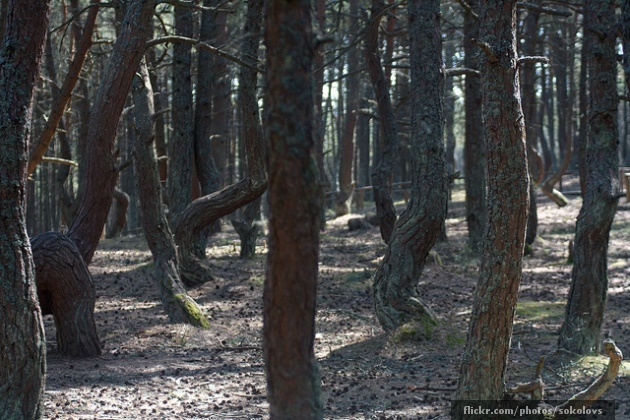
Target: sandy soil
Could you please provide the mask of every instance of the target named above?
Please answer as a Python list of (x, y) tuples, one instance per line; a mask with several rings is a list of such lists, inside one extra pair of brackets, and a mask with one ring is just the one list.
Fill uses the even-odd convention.
[[(256, 258), (246, 261), (238, 259), (238, 237), (227, 224), (223, 232), (212, 239), (208, 252), (218, 280), (189, 291), (211, 318), (212, 328), (204, 331), (169, 323), (162, 311), (151, 279), (151, 257), (141, 235), (103, 241), (90, 267), (97, 289), (96, 323), (105, 350), (101, 358), (77, 360), (56, 353), (54, 325), (50, 315), (45, 320), (49, 351), (45, 418), (56, 419), (268, 419), (261, 344), (262, 298), (266, 244), (263, 238), (259, 239)], [(438, 244), (418, 284), (420, 295), (442, 319), (441, 327), (431, 338), (409, 343), (398, 343), (384, 336), (372, 312), (371, 276), (385, 250), (376, 228), (349, 233), (346, 217), (330, 221), (322, 239), (317, 325), (316, 354), (320, 363), (325, 414), (328, 419), (424, 419), (449, 418), (450, 399), (455, 388), (478, 269), (478, 258), (467, 247), (463, 204), (456, 194), (448, 212), (448, 242)], [(553, 355), (570, 281), (571, 267), (566, 264), (567, 249), (580, 205), (580, 198), (572, 198), (569, 206), (561, 209), (541, 198), (539, 207), (540, 227), (533, 257), (526, 257), (507, 379), (509, 386), (532, 379), (539, 356), (549, 355), (544, 374), (548, 399), (563, 400), (582, 388), (601, 372), (607, 359), (600, 357), (566, 359)], [(630, 206), (622, 199), (611, 237), (609, 298), (604, 330), (625, 353), (630, 353)], [(630, 419), (630, 367), (625, 363), (621, 375), (603, 398), (617, 401), (617, 419)]]

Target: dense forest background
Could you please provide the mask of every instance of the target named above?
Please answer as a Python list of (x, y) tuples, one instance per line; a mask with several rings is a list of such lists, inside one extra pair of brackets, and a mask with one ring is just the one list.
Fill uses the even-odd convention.
[[(556, 408), (591, 406), (620, 376), (613, 409), (628, 414), (626, 365), (621, 362), (627, 324), (627, 203), (630, 198), (630, 1), (452, 1), (334, 0), (162, 1), (38, 0), (26, 5), (14, 0), (2, 0), (0, 7), (0, 117), (2, 285), (3, 349), (0, 367), (19, 366), (0, 375), (0, 418), (39, 418), (45, 408), (60, 418), (99, 409), (66, 395), (64, 380), (113, 385), (101, 389), (101, 405), (111, 404), (129, 384), (149, 400), (133, 402), (132, 415), (216, 416), (290, 418), (419, 416), (465, 418), (463, 404), (473, 400), (501, 401), (508, 392), (545, 400), (545, 382), (550, 380)], [(216, 393), (200, 399), (207, 408), (198, 408), (177, 391), (205, 375)], [(168, 376), (178, 385), (161, 385), (177, 395), (163, 411), (150, 382)], [(519, 333), (536, 342), (536, 357), (519, 357)], [(91, 366), (102, 369), (99, 379), (86, 374)], [(527, 384), (505, 383), (510, 373)], [(77, 367), (82, 374), (68, 375), (64, 366)], [(122, 413), (115, 403), (104, 415)], [(346, 402), (349, 386), (360, 390)], [(139, 370), (136, 358), (152, 360)], [(393, 393), (381, 394), (383, 380)], [(131, 383), (120, 379), (133, 369)], [(234, 356), (223, 364), (223, 351)], [(597, 360), (584, 367), (585, 356)]]

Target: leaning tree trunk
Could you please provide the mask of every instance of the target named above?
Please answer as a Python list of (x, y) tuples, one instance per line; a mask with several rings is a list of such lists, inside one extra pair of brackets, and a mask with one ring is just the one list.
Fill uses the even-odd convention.
[[(468, 230), (468, 243), (471, 249), (476, 250), (480, 249), (483, 235), (486, 224), (486, 175), (485, 142), (483, 131), (481, 79), (478, 75), (469, 74), (465, 75), (465, 130), (464, 159), (464, 173), (466, 196), (466, 219)], [(465, 12), (464, 21), (464, 44), (465, 64), (467, 68), (475, 69), (479, 67), (477, 50), (471, 40), (478, 38), (479, 28), (479, 23), (475, 14), (479, 7), (479, 0), (467, 0), (471, 9)]]
[[(521, 109), (515, 33), (516, 23), (516, 1), (493, 0), (482, 3), (480, 9), (480, 36), (477, 42), (485, 54), (485, 62), (482, 68), (483, 107), (487, 153), (488, 193), (488, 225), (483, 238), (480, 274), (474, 300), (471, 321), (456, 393), (456, 400), (499, 400), (503, 396), (505, 374), (518, 292), (522, 271), (522, 264), (528, 208), (528, 175), (523, 114)], [(455, 411), (454, 418), (462, 418), (463, 411)]]
[(135, 153), (134, 162), (136, 167), (138, 190), (142, 215), (142, 221), (146, 239), (154, 259), (154, 276), (163, 306), (171, 322), (186, 322), (192, 325), (206, 328), (210, 325), (202, 311), (193, 299), (189, 297), (182, 283), (178, 266), (176, 247), (162, 203), (158, 165), (154, 145), (154, 112), (153, 93), (146, 63), (143, 60), (133, 83), (134, 116), (136, 132), (134, 149)]
[(32, 239), (33, 256), (36, 269), (37, 291), (43, 315), (52, 314), (55, 322), (57, 341), (57, 348), (60, 353), (73, 357), (94, 357), (101, 354), (101, 347), (94, 320), (94, 313), (96, 298), (95, 288), (91, 275), (76, 246), (67, 236), (56, 232), (47, 232)]
[(111, 208), (111, 223), (108, 224), (106, 230), (106, 238), (111, 239), (121, 234), (127, 223), (127, 212), (130, 202), (129, 195), (123, 191), (115, 187), (112, 195), (114, 202)]
[(366, 30), (365, 56), (368, 63), (369, 73), (375, 92), (379, 115), (381, 120), (379, 125), (383, 133), (381, 154), (376, 159), (372, 176), (373, 191), (377, 217), (382, 239), (386, 244), (390, 242), (397, 216), (391, 193), (392, 185), (392, 175), (395, 156), (397, 155), (398, 145), (396, 116), (393, 109), (389, 92), (389, 86), (382, 67), (379, 54), (378, 35), (381, 18), (386, 6), (382, 0), (372, 0), (372, 4), (370, 16)]
[(74, 241), (82, 255), (85, 262), (89, 265), (100, 239), (103, 227), (106, 222), (118, 173), (115, 160), (114, 145), (118, 121), (124, 107), (132, 80), (145, 51), (145, 43), (150, 31), (150, 23), (154, 10), (154, 2), (149, 0), (129, 2), (121, 27), (120, 32), (104, 71), (96, 99), (91, 112), (85, 159), (86, 172), (85, 189), (75, 218), (68, 232), (68, 236)]
[(618, 167), (618, 129), (617, 118), (618, 96), (616, 88), (616, 33), (615, 4), (613, 0), (599, 1), (587, 0), (585, 11), (587, 16), (586, 39), (588, 46), (588, 58), (590, 85), (590, 95), (588, 123), (586, 191), (576, 225), (572, 279), (564, 321), (560, 331), (558, 347), (576, 353), (585, 354), (598, 350), (600, 346), (600, 337), (608, 285), (607, 254), (610, 230), (617, 207), (619, 187), (617, 179)]
[(411, 201), (396, 223), (385, 255), (375, 274), (373, 287), (376, 313), (380, 323), (386, 331), (391, 331), (405, 323), (419, 319), (422, 324), (436, 324), (435, 316), (417, 297), (416, 286), (430, 250), (436, 242), (445, 219), (448, 194), (448, 182), (443, 141), (443, 116), (442, 105), (444, 78), (441, 50), (439, 0), (428, 1), (414, 0), (409, 2), (410, 29), (412, 117), (411, 121), (413, 169)]
[(314, 352), (316, 301), (318, 266), (321, 195), (316, 166), (313, 157), (315, 145), (312, 137), (313, 111), (312, 63), (314, 37), (312, 32), (309, 0), (277, 0), (265, 2), (265, 43), (267, 54), (266, 86), (268, 111), (266, 115), (266, 139), (270, 147), (270, 191), (269, 249), (263, 301), (263, 352), (267, 381), (267, 390), (271, 419), (323, 419), (317, 361)]
[(37, 301), (33, 261), (26, 226), (27, 152), (31, 114), (31, 104), (34, 85), (38, 74), (49, 20), (50, 0), (18, 1), (14, 0), (2, 5), (7, 18), (2, 22), (4, 33), (0, 46), (0, 293), (0, 419), (33, 419), (42, 417), (46, 362), (46, 346), (40, 308)]

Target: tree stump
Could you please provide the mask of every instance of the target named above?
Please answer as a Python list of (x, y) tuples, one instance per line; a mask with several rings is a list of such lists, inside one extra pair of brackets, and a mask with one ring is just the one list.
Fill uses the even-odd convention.
[(36, 282), (40, 304), (43, 315), (53, 314), (57, 336), (57, 347), (60, 352), (71, 357), (93, 357), (101, 354), (101, 346), (97, 333), (94, 320), (94, 311), (96, 296), (94, 284), (91, 275), (76, 246), (70, 238), (58, 232), (48, 232), (34, 237), (31, 242), (36, 271)]

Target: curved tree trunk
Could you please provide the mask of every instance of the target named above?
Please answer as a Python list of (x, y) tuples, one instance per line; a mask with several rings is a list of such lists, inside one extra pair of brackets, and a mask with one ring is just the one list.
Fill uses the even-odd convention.
[(608, 285), (607, 254), (610, 230), (617, 207), (618, 197), (618, 125), (617, 118), (618, 96), (616, 88), (616, 54), (615, 49), (616, 35), (615, 2), (611, 0), (601, 1), (587, 0), (585, 10), (587, 17), (586, 37), (590, 80), (590, 95), (588, 123), (586, 192), (576, 225), (572, 279), (564, 321), (560, 331), (558, 347), (576, 353), (585, 354), (598, 350), (600, 346), (600, 337)]
[[(481, 3), (480, 12), (480, 35), (478, 43), (483, 50), (485, 61), (482, 70), (483, 107), (487, 153), (488, 189), (488, 222), (482, 245), (482, 260), (467, 340), (455, 400), (499, 400), (503, 397), (505, 373), (519, 286), (522, 274), (522, 264), (528, 208), (528, 192), (529, 188), (524, 123), (520, 100), (520, 93), (516, 49), (516, 1), (493, 0)], [(465, 416), (466, 419), (483, 417)]]
[(0, 419), (36, 419), (42, 417), (46, 362), (46, 346), (41, 314), (36, 294), (35, 273), (26, 227), (27, 152), (31, 114), (31, 101), (36, 78), (38, 74), (49, 20), (50, 0), (33, 0), (28, 2), (13, 0), (3, 4), (2, 12), (7, 14), (3, 24), (4, 36), (0, 41), (0, 271), (0, 389)]
[(57, 335), (57, 348), (60, 353), (73, 357), (94, 357), (101, 354), (101, 347), (94, 320), (94, 314), (96, 295), (94, 284), (90, 273), (74, 243), (65, 235), (55, 232), (47, 232), (33, 238), (31, 242), (36, 271), (37, 291), (43, 315), (52, 314), (54, 318)]
[(391, 194), (393, 165), (398, 148), (397, 127), (396, 118), (390, 98), (388, 81), (385, 77), (379, 54), (378, 35), (381, 18), (386, 7), (382, 0), (372, 0), (372, 4), (370, 16), (366, 30), (365, 53), (370, 76), (374, 89), (380, 118), (382, 134), (382, 147), (380, 156), (375, 157), (376, 162), (372, 176), (373, 191), (377, 217), (381, 235), (385, 243), (389, 243), (397, 217), (396, 212)]
[(202, 311), (193, 299), (189, 297), (182, 283), (178, 266), (176, 247), (162, 203), (158, 165), (154, 145), (154, 113), (153, 92), (146, 64), (143, 60), (133, 83), (134, 117), (137, 133), (134, 147), (138, 189), (143, 226), (146, 239), (154, 259), (154, 277), (164, 309), (171, 322), (186, 322), (192, 325), (206, 328), (210, 325)]
[(385, 255), (375, 274), (373, 287), (376, 313), (380, 323), (386, 331), (392, 331), (404, 323), (417, 319), (424, 325), (436, 323), (435, 315), (417, 297), (416, 286), (430, 250), (436, 242), (445, 219), (448, 194), (448, 182), (443, 141), (443, 118), (442, 103), (444, 82), (439, 19), (439, 1), (414, 0), (409, 2), (411, 54), (412, 136), (413, 177), (412, 182), (413, 195), (409, 204), (396, 223)]
[[(465, 125), (466, 137), (464, 147), (464, 172), (466, 195), (466, 219), (468, 230), (468, 243), (471, 249), (480, 250), (481, 244), (486, 223), (486, 173), (485, 142), (483, 130), (481, 78), (476, 75), (467, 74), (465, 80)], [(474, 14), (479, 10), (479, 0), (468, 0), (471, 9), (466, 11), (464, 18), (464, 42), (465, 64), (467, 68), (478, 69), (479, 65), (478, 52), (471, 40), (478, 38), (479, 28), (479, 22)]]
[(116, 187), (113, 192), (113, 197), (114, 201), (111, 208), (112, 216), (112, 220), (111, 224), (108, 224), (106, 231), (106, 238), (111, 239), (121, 234), (127, 222), (127, 210), (130, 202), (128, 194)]
[(120, 32), (104, 71), (99, 90), (91, 112), (85, 160), (86, 172), (85, 192), (81, 198), (76, 217), (69, 229), (68, 236), (74, 241), (82, 255), (85, 262), (89, 265), (101, 236), (102, 230), (107, 218), (118, 173), (113, 149), (118, 121), (124, 106), (133, 77), (144, 54), (146, 40), (150, 32), (149, 22), (153, 15), (154, 4), (152, 0), (129, 2)]

